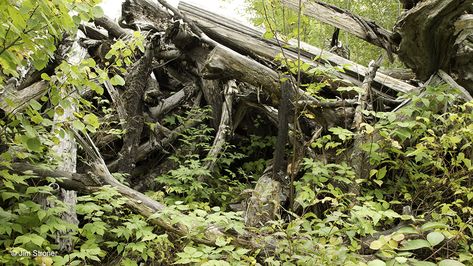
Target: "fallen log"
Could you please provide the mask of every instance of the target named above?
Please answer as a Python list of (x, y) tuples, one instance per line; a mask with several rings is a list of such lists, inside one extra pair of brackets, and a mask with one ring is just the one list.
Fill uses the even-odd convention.
[[(238, 23), (230, 19), (226, 18), (184, 2), (180, 2), (179, 8), (185, 15), (199, 26), (209, 36), (213, 38), (217, 41), (236, 51), (255, 58), (261, 57), (272, 60), (283, 50), (285, 55), (290, 59), (295, 60), (298, 58), (297, 51), (297, 45), (295, 41), (289, 41), (287, 44), (279, 40), (283, 45), (282, 49), (278, 44), (278, 41), (274, 39), (266, 39), (262, 38), (263, 32)], [(331, 73), (342, 81), (337, 86), (341, 85), (346, 86), (350, 84), (360, 86), (367, 73), (367, 68), (347, 59), (302, 42), (301, 45), (301, 59), (304, 63), (308, 63), (313, 67), (324, 67), (323, 63), (328, 62), (334, 66), (343, 67), (346, 73), (335, 72)], [(405, 82), (390, 77), (380, 73), (377, 76), (373, 84), (374, 87), (382, 91), (390, 90), (392, 95), (398, 92), (404, 93), (414, 89), (415, 87)], [(312, 58), (320, 58), (318, 62), (314, 62)], [(325, 81), (328, 77), (322, 77)]]
[(143, 108), (143, 96), (148, 84), (148, 80), (152, 71), (152, 61), (154, 56), (155, 42), (160, 42), (159, 37), (153, 37), (150, 41), (142, 58), (130, 69), (125, 81), (126, 90), (121, 96), (126, 112), (126, 120), (124, 126), (126, 132), (124, 136), (123, 145), (120, 152), (119, 165), (119, 172), (130, 173), (135, 166), (137, 149), (140, 143), (142, 130), (144, 125)]
[[(353, 14), (348, 11), (320, 1), (303, 1), (303, 14), (348, 32), (370, 43), (386, 50), (390, 54), (396, 52), (395, 48), (396, 46), (393, 42), (392, 37), (393, 33), (379, 26), (374, 22)], [(297, 0), (282, 0), (282, 4), (294, 10), (299, 10), (299, 4)]]
[[(218, 158), (221, 153), (225, 143), (227, 142), (227, 139), (232, 131), (231, 128), (231, 119), (233, 107), (233, 98), (237, 91), (237, 86), (234, 80), (230, 80), (225, 86), (224, 91), (224, 101), (222, 105), (222, 112), (220, 124), (218, 130), (211, 148), (206, 157), (204, 167), (211, 173), (213, 172)], [(204, 179), (203, 175), (202, 177), (199, 177), (200, 181)]]

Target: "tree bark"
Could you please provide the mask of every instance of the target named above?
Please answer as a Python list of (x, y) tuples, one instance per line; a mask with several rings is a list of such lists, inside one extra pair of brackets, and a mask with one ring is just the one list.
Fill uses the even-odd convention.
[(119, 167), (118, 171), (125, 173), (131, 173), (132, 169), (135, 167), (137, 150), (140, 144), (142, 130), (144, 121), (143, 114), (143, 96), (148, 84), (148, 80), (152, 70), (152, 62), (154, 54), (154, 50), (155, 46), (154, 42), (159, 40), (153, 38), (147, 46), (145, 53), (141, 59), (133, 66), (125, 80), (126, 88), (125, 92), (121, 95), (127, 115), (124, 127), (126, 130), (122, 148), (120, 152)]

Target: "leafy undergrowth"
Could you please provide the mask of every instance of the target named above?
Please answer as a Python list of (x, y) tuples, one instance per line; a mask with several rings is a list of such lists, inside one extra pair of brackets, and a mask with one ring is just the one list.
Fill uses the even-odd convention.
[[(211, 131), (207, 127), (195, 128), (183, 135), (182, 142), (191, 152), (175, 158), (179, 167), (155, 178), (162, 190), (149, 192), (150, 197), (168, 204), (167, 210), (148, 219), (133, 212), (125, 206), (126, 201), (113, 188), (105, 187), (92, 194), (79, 197), (77, 207), (80, 222), (78, 226), (69, 224), (60, 218), (66, 207), (58, 198), (53, 179), (41, 180), (31, 174), (17, 175), (8, 170), (1, 170), (0, 241), (0, 264), (10, 264), (81, 265), (85, 264), (138, 265), (142, 263), (149, 265), (191, 264), (206, 265), (440, 265), (471, 265), (473, 243), (472, 202), (473, 198), (471, 158), (473, 154), (473, 103), (455, 104), (456, 95), (445, 93), (446, 88), (427, 88), (422, 97), (413, 96), (413, 103), (397, 113), (367, 113), (378, 122), (362, 125), (366, 141), (362, 146), (372, 167), (368, 177), (358, 177), (349, 164), (349, 151), (357, 135), (346, 129), (334, 128), (311, 145), (315, 150), (326, 151), (318, 159), (304, 158), (303, 173), (295, 184), (295, 208), (279, 219), (253, 231), (279, 240), (274, 254), (267, 254), (260, 250), (251, 250), (231, 245), (231, 238), (218, 238), (215, 247), (198, 244), (189, 239), (201, 238), (206, 225), (211, 224), (238, 233), (244, 229), (243, 213), (229, 211), (229, 204), (241, 200), (239, 192), (251, 187), (266, 166), (266, 159), (258, 159), (262, 150), (272, 147), (272, 138), (250, 136), (243, 150), (229, 144), (219, 162), (219, 174), (212, 176), (215, 186), (196, 181), (196, 177), (209, 175), (202, 166), (205, 162), (196, 150), (207, 150), (211, 142)], [(156, 227), (148, 220), (164, 216), (191, 228), (187, 238), (179, 238)], [(56, 243), (59, 231), (69, 231), (75, 246), (73, 253), (61, 253)], [(24, 156), (38, 160), (45, 147), (36, 148), (27, 142)], [(1, 154), (3, 163), (11, 160), (11, 152)], [(39, 201), (47, 198), (51, 208), (44, 209)], [(25, 256), (33, 251), (43, 251), (39, 256)], [(196, 148), (196, 143), (204, 146)]]

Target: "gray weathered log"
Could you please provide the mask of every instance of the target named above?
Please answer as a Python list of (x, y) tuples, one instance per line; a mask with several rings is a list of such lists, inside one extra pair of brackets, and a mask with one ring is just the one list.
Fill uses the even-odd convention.
[[(74, 136), (67, 131), (63, 136), (61, 134), (57, 134), (58, 143), (52, 147), (52, 151), (60, 157), (60, 163), (57, 168), (59, 170), (74, 173), (76, 172), (77, 160), (77, 145)], [(77, 226), (79, 222), (76, 211), (77, 195), (76, 191), (60, 188), (59, 198), (64, 202), (67, 209), (61, 216), (64, 221)], [(62, 114), (55, 112), (54, 117), (54, 125), (51, 132), (60, 132), (57, 130), (63, 130), (62, 127), (65, 123), (70, 123), (74, 120), (77, 119), (74, 114), (77, 110), (75, 105), (71, 104), (60, 106), (64, 110)], [(74, 240), (69, 230), (64, 231), (57, 231), (56, 236), (60, 251), (71, 252), (74, 250)], [(78, 65), (86, 57), (86, 51), (77, 42), (74, 42), (71, 50), (71, 54), (67, 61), (70, 65)], [(69, 97), (72, 101), (80, 97), (80, 92), (75, 91), (74, 86), (60, 91), (62, 97)]]
[[(392, 41), (392, 35), (393, 33), (379, 26), (374, 22), (353, 14), (348, 11), (320, 1), (303, 1), (303, 14), (346, 31), (370, 43), (386, 50), (390, 53), (396, 52), (395, 50), (395, 46)], [(299, 8), (298, 0), (282, 0), (282, 4), (297, 11)]]
[[(277, 55), (281, 53), (281, 48), (275, 39), (268, 40), (261, 37), (263, 32), (205, 10), (185, 2), (180, 2), (179, 9), (202, 29), (208, 36), (240, 53), (256, 58), (261, 57), (271, 60)], [(367, 68), (344, 58), (302, 42), (301, 60), (312, 65), (314, 67), (324, 67), (323, 63), (328, 62), (334, 66), (344, 67), (346, 70), (344, 74), (333, 70), (333, 75), (342, 80), (335, 86), (352, 84), (360, 86), (367, 72)], [(376, 89), (391, 90), (394, 95), (397, 92), (406, 92), (414, 89), (414, 86), (383, 74), (378, 74), (373, 85)], [(293, 40), (288, 43), (289, 45), (283, 47), (284, 54), (290, 59), (295, 60), (298, 58), (297, 51), (297, 43)], [(320, 63), (312, 61), (313, 58), (320, 58)], [(327, 81), (328, 77), (320, 77)], [(287, 44), (280, 40), (283, 45)]]
[(161, 117), (161, 116), (166, 114), (170, 111), (179, 106), (182, 102), (186, 100), (195, 93), (196, 89), (195, 85), (191, 84), (193, 85), (188, 85), (179, 91), (175, 93), (169, 97), (159, 102), (160, 103), (156, 106), (150, 107), (149, 109), (151, 116), (151, 117), (156, 118)]
[(136, 154), (140, 144), (142, 130), (144, 125), (143, 108), (143, 99), (144, 93), (148, 85), (148, 81), (152, 70), (152, 63), (154, 54), (155, 42), (159, 40), (155, 37), (150, 40), (143, 56), (129, 71), (129, 73), (125, 80), (126, 91), (121, 95), (126, 112), (126, 122), (124, 126), (126, 130), (123, 140), (123, 145), (120, 154), (119, 172), (130, 173), (134, 167), (137, 159)]
[(15, 90), (7, 90), (0, 93), (0, 108), (6, 112), (4, 113), (10, 114), (14, 114), (20, 112), (28, 106), (29, 102), (33, 99), (37, 100), (46, 93), (49, 87), (49, 83), (46, 81), (40, 81), (28, 87), (19, 91)]
[[(110, 36), (118, 39), (119, 38), (132, 34), (132, 31), (125, 29), (121, 27), (115, 22), (111, 19), (106, 16), (104, 16), (100, 18), (96, 18), (94, 21), (95, 25), (99, 26), (103, 28), (108, 31), (109, 35)], [(89, 35), (88, 36), (92, 37), (93, 36)], [(92, 33), (95, 35), (95, 32)], [(83, 32), (85, 33), (87, 34), (87, 32)]]
[[(217, 161), (227, 140), (227, 139), (232, 131), (231, 127), (232, 123), (233, 101), (234, 96), (237, 92), (238, 88), (234, 80), (230, 80), (225, 84), (224, 89), (224, 101), (222, 105), (222, 111), (220, 123), (214, 141), (210, 150), (207, 155), (204, 166), (211, 173), (213, 172)], [(204, 177), (200, 177), (201, 181), (205, 178)]]
[[(352, 128), (353, 127), (356, 133), (359, 133), (356, 137), (353, 145), (354, 147), (351, 151), (350, 157), (351, 159), (351, 165), (357, 175), (357, 178), (367, 178), (370, 171), (370, 166), (367, 153), (361, 148), (365, 141), (365, 137), (361, 130), (361, 125), (363, 121), (363, 112), (366, 108), (369, 97), (371, 93), (371, 85), (376, 75), (376, 74), (381, 62), (382, 58), (381, 56), (377, 61), (372, 60), (369, 65), (369, 73), (366, 77), (362, 87), (363, 91), (359, 96), (359, 104), (356, 109)], [(353, 183), (355, 184), (349, 188), (350, 192), (354, 193), (355, 195), (359, 195), (359, 188), (358, 184)]]

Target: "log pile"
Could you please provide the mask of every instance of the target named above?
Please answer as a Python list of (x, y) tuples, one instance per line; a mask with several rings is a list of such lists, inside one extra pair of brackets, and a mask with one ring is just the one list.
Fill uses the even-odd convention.
[[(273, 131), (287, 131), (278, 140), (274, 166), (270, 165), (252, 192), (246, 211), (247, 226), (259, 226), (276, 217), (285, 199), (291, 198), (289, 176), (294, 177), (300, 167), (293, 165), (286, 167), (288, 158), (287, 146), (299, 147), (292, 162), (299, 162), (304, 157), (316, 157), (309, 144), (328, 128), (335, 126), (358, 130), (363, 119), (363, 110), (394, 110), (402, 101), (397, 98), (418, 88), (408, 83), (376, 71), (380, 62), (366, 67), (319, 48), (301, 43), (300, 60), (311, 66), (301, 74), (303, 83), (325, 83), (317, 97), (306, 92), (293, 76), (286, 77), (288, 68), (273, 59), (281, 53), (289, 60), (297, 60), (299, 51), (296, 42), (262, 38), (263, 32), (185, 3), (175, 8), (160, 0), (160, 4), (147, 0), (127, 0), (123, 3), (122, 17), (118, 24), (107, 18), (97, 19), (94, 24), (82, 25), (80, 29), (86, 37), (79, 42), (99, 64), (106, 64), (105, 56), (114, 40), (127, 37), (134, 31), (141, 31), (147, 42), (145, 50), (127, 71), (125, 86), (114, 86), (108, 82), (104, 84), (105, 94), (116, 111), (115, 124), (125, 132), (122, 139), (99, 132), (92, 136), (73, 133), (89, 161), (90, 169), (84, 169), (80, 174), (66, 169), (48, 170), (20, 163), (12, 166), (19, 172), (30, 170), (41, 176), (64, 177), (63, 187), (84, 193), (95, 191), (102, 185), (112, 185), (127, 199), (129, 207), (148, 217), (163, 211), (166, 207), (141, 193), (155, 188), (149, 180), (175, 166), (169, 160), (170, 153), (179, 153), (179, 136), (183, 131), (206, 122), (216, 130), (211, 149), (202, 157), (207, 158), (205, 168), (212, 174), (217, 171), (215, 164), (225, 143), (233, 142), (242, 134), (253, 134), (260, 129), (254, 127), (254, 113), (259, 114)], [(332, 13), (349, 21), (346, 30), (353, 30), (356, 35), (401, 56), (409, 57), (413, 67), (424, 61), (421, 54), (413, 55), (406, 53), (402, 42), (393, 42), (393, 33), (326, 5), (316, 4), (307, 10), (328, 12), (322, 20), (329, 23)], [(188, 117), (186, 122), (174, 128), (162, 127), (162, 118), (169, 113), (183, 114), (186, 108), (198, 108), (209, 105), (212, 111), (212, 120), (205, 120), (199, 115)], [(30, 99), (41, 97), (47, 89), (44, 82), (39, 81), (22, 90), (6, 92), (18, 109)], [(271, 251), (275, 243), (248, 232), (232, 236), (235, 244)], [(157, 225), (179, 236), (185, 236), (188, 229), (164, 219), (154, 219)], [(192, 240), (212, 246), (219, 235), (230, 234), (218, 228), (208, 228), (205, 238)], [(361, 86), (366, 92), (360, 95), (337, 91), (338, 87)], [(471, 17), (465, 15), (457, 26), (457, 31), (471, 27)], [(112, 176), (113, 171), (126, 174), (129, 186), (123, 185)], [(215, 186), (211, 176), (200, 176), (198, 180)], [(421, 70), (414, 67), (416, 73), (423, 77), (431, 74), (433, 70)], [(401, 27), (410, 27), (415, 21), (406, 16)], [(1, 108), (8, 114), (16, 111), (2, 102)], [(344, 68), (344, 72), (334, 71), (336, 67)], [(444, 8), (464, 7), (451, 4)], [(281, 104), (286, 98), (291, 104)], [(364, 162), (356, 162), (358, 168)], [(284, 0), (289, 5), (294, 1)], [(368, 93), (377, 96), (368, 98)]]

